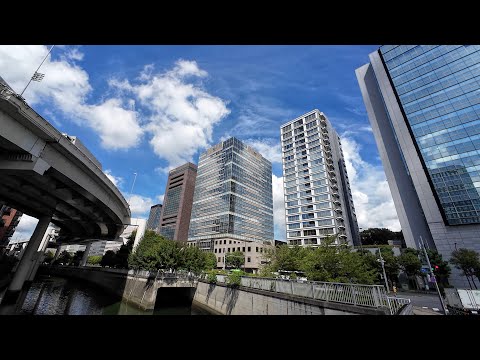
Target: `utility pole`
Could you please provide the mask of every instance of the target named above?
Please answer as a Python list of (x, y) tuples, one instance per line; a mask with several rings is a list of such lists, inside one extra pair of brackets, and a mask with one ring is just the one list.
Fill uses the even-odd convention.
[(420, 240), (421, 246), (424, 252), (425, 258), (426, 258), (430, 273), (434, 283), (435, 283), (436, 289), (445, 315), (447, 315), (448, 311), (444, 303), (443, 298), (441, 294), (439, 289), (437, 280), (432, 270), (431, 264), (422, 238), (420, 235)]

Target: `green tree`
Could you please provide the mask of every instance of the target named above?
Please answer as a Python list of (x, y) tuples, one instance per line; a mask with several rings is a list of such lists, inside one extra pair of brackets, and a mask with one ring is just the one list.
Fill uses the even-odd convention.
[(265, 253), (265, 256), (270, 257), (269, 263), (270, 261), (269, 267), (270, 271), (274, 272), (279, 270), (288, 271), (300, 271), (306, 254), (310, 250), (299, 246), (287, 247), (289, 246), (277, 246), (274, 251)]
[(384, 228), (370, 228), (362, 231), (360, 233), (361, 240), (363, 245), (388, 245), (388, 240), (404, 240), (403, 235), (401, 231), (397, 232), (394, 232), (388, 229)]
[(95, 265), (100, 264), (101, 260), (102, 260), (102, 256), (98, 255), (94, 256), (88, 256), (87, 261), (88, 264)]
[(116, 255), (114, 251), (110, 250), (108, 250), (103, 256), (100, 262), (100, 264), (102, 267), (106, 267), (107, 266), (113, 268), (117, 264)]
[(135, 236), (134, 237), (135, 232), (135, 230), (128, 238), (128, 240), (126, 244), (122, 244), (118, 251), (116, 253), (116, 263), (114, 267), (127, 269), (129, 267), (128, 264), (128, 259), (133, 247)]
[(476, 290), (477, 288), (474, 278), (475, 274), (479, 274), (478, 273), (480, 266), (479, 254), (476, 251), (463, 248), (453, 251), (451, 257), (450, 261), (457, 269), (462, 270), (468, 281), (470, 285), (470, 288), (472, 288), (470, 281), (470, 279)]
[(47, 251), (46, 253), (45, 251), (44, 258), (43, 262), (47, 264), (49, 264), (53, 261), (54, 255), (51, 251)]
[[(442, 255), (435, 250), (427, 249), (427, 253), (431, 264), (434, 269), (433, 273), (434, 273), (436, 279), (440, 287), (445, 287), (448, 283), (448, 278), (451, 273), (451, 269), (447, 261), (443, 260)], [(427, 263), (425, 258), (424, 263)]]
[(331, 237), (322, 240), (322, 244), (318, 247), (313, 249), (306, 249), (305, 257), (301, 264), (301, 270), (303, 270), (309, 280), (331, 282), (341, 282), (354, 283), (373, 284), (377, 276), (376, 269), (370, 266), (362, 254), (354, 251), (348, 246), (344, 245), (334, 245), (335, 238)]
[(62, 251), (58, 257), (54, 262), (55, 265), (68, 265), (72, 259), (72, 255), (67, 251), (65, 250), (63, 251)]
[(198, 275), (202, 270), (206, 270), (206, 265), (207, 253), (202, 252), (198, 247), (192, 247), (184, 246), (180, 251), (179, 268), (187, 270), (192, 272)]
[(415, 276), (417, 275), (421, 275), (421, 262), (418, 257), (419, 252), (416, 250), (411, 248), (407, 248), (398, 258), (398, 263), (400, 267), (406, 274), (408, 278), (410, 283), (413, 283), (415, 288), (418, 289), (418, 285)]
[(157, 234), (153, 231), (146, 231), (142, 239), (134, 252), (129, 255), (128, 261), (129, 267), (135, 269), (148, 270), (153, 271), (159, 269), (177, 269), (181, 263), (180, 254), (180, 246), (177, 241), (168, 240)]
[(239, 269), (241, 266), (245, 264), (245, 257), (243, 253), (243, 252), (238, 251), (234, 251), (236, 252), (226, 253), (226, 267), (231, 268), (235, 268)]
[(217, 265), (217, 259), (214, 253), (208, 252), (201, 252), (204, 254), (205, 258), (205, 266), (204, 268), (205, 270), (216, 269)]
[[(377, 252), (377, 257), (379, 260), (379, 250), (381, 253), (384, 263), (385, 272), (390, 284), (397, 283), (398, 281), (398, 274), (400, 269), (398, 259), (394, 254), (392, 247), (385, 247), (381, 246)], [(377, 269), (378, 272), (382, 271), (380, 260), (376, 263), (378, 264)]]

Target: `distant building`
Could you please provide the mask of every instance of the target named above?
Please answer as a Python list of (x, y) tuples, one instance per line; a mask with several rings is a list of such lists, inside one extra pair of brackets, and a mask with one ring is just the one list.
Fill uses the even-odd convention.
[(106, 252), (110, 250), (115, 252), (119, 250), (122, 245), (127, 243), (130, 236), (135, 230), (136, 234), (134, 241), (133, 248), (134, 250), (138, 244), (143, 237), (145, 233), (146, 229), (147, 220), (138, 218), (131, 218), (130, 225), (127, 225), (122, 233), (119, 238), (122, 241), (100, 241), (92, 242), (88, 256), (103, 256)]
[(146, 227), (147, 230), (158, 231), (158, 229), (160, 225), (160, 221), (162, 208), (162, 204), (156, 204), (151, 207)]
[(195, 185), (197, 174), (197, 166), (192, 163), (187, 163), (170, 171), (166, 187), (160, 221), (159, 233), (164, 237), (171, 240), (187, 242)]
[[(189, 241), (193, 241), (201, 250), (213, 252), (217, 249), (228, 249), (231, 241), (237, 249), (243, 242), (245, 247), (262, 247), (265, 242), (273, 240), (273, 209), (272, 186), (272, 168), (271, 163), (251, 147), (232, 137), (214, 146), (200, 155), (193, 207), (189, 235)], [(223, 251), (221, 256), (217, 255), (218, 267), (224, 267), (224, 256)], [(247, 260), (247, 270), (250, 264)], [(253, 260), (251, 259), (253, 269)]]
[(23, 213), (11, 207), (5, 205), (1, 205), (0, 208), (0, 255), (3, 254), (4, 250), (9, 243), (10, 240), (13, 235)]
[(337, 244), (344, 240), (351, 245), (360, 245), (359, 231), (340, 138), (325, 115), (321, 111), (315, 109), (282, 125), (281, 129), (283, 172), (287, 235), (288, 245), (311, 246), (319, 246), (323, 238), (330, 236), (337, 236)]

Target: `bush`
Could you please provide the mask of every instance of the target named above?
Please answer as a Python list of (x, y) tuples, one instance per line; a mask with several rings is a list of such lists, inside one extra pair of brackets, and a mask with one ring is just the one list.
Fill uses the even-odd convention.
[(239, 287), (241, 283), (241, 273), (239, 272), (231, 272), (227, 277), (227, 284), (231, 287)]
[(217, 276), (216, 278), (217, 272), (214, 270), (209, 270), (211, 271), (207, 271), (207, 282), (211, 284), (216, 284), (217, 280)]
[(102, 259), (102, 257), (101, 255), (97, 255), (95, 256), (89, 256), (87, 259), (87, 263), (93, 265), (101, 264), (100, 263)]

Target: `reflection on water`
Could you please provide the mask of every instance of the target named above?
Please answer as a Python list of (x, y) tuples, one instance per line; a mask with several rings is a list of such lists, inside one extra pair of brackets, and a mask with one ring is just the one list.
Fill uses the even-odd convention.
[(25, 297), (20, 313), (22, 314), (45, 315), (209, 315), (210, 313), (194, 305), (190, 307), (166, 307), (148, 311), (144, 311), (128, 304), (122, 301), (117, 297), (103, 291), (97, 287), (93, 287), (87, 283), (74, 280), (56, 277), (43, 276), (39, 276), (32, 284)]

